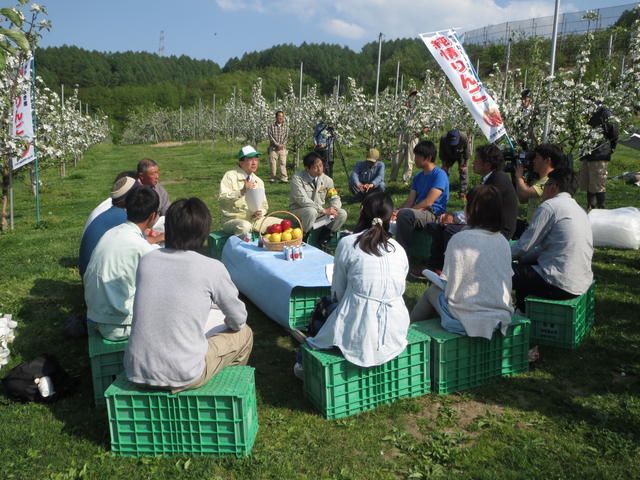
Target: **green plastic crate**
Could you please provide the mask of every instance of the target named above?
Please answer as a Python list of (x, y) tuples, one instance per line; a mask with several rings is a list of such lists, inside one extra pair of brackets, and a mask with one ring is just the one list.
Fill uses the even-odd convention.
[(577, 347), (593, 325), (595, 320), (595, 283), (594, 281), (586, 293), (573, 299), (561, 301), (544, 299), (530, 296), (525, 299), (526, 305), (526, 315), (531, 321), (531, 336), (530, 340), (532, 344), (545, 345), (568, 349), (573, 349)]
[(311, 316), (319, 299), (324, 296), (329, 296), (331, 292), (331, 288), (328, 286), (324, 287), (295, 287), (292, 289), (289, 301), (289, 325), (291, 329), (307, 330), (311, 322)]
[(112, 453), (116, 455), (130, 456), (184, 454), (220, 456), (227, 455), (245, 457), (250, 454), (258, 429), (254, 368), (243, 366), (235, 366), (226, 368), (213, 377), (207, 384), (197, 389), (173, 394), (167, 391), (146, 390), (130, 382), (121, 374), (105, 393), (107, 402)]
[(104, 392), (108, 388), (118, 375), (124, 372), (123, 359), (128, 340), (119, 341), (115, 342), (104, 339), (91, 323), (88, 327), (88, 350), (90, 359), (95, 405), (100, 408), (105, 406)]
[(412, 327), (431, 337), (431, 376), (434, 393), (444, 394), (464, 390), (481, 385), (494, 378), (513, 375), (528, 371), (529, 328), (531, 323), (524, 317), (514, 315), (506, 336), (502, 336), (499, 332), (495, 332), (491, 341), (478, 337), (463, 336), (446, 331), (440, 326), (440, 319), (436, 319), (413, 323)]
[(417, 331), (410, 329), (407, 338), (409, 342), (406, 349), (397, 357), (382, 365), (368, 368), (359, 367), (346, 361), (338, 349), (326, 350), (313, 350), (305, 344), (302, 348), (304, 372), (304, 393), (313, 406), (328, 419), (335, 419), (359, 413), (402, 398), (414, 397), (429, 393), (430, 389), (429, 362), (429, 337)]
[(222, 255), (222, 251), (227, 240), (231, 235), (226, 233), (223, 231), (215, 231), (211, 232), (208, 238), (208, 242), (209, 256), (218, 260), (220, 260)]
[[(319, 249), (319, 244), (318, 240), (320, 229), (315, 229), (310, 232), (308, 237), (305, 242)], [(327, 244), (327, 248), (331, 249), (335, 249), (340, 239), (340, 232), (335, 232)]]
[(409, 257), (415, 260), (426, 262), (430, 259), (431, 253), (431, 243), (432, 239), (430, 234), (425, 230), (415, 230), (413, 233), (409, 250)]

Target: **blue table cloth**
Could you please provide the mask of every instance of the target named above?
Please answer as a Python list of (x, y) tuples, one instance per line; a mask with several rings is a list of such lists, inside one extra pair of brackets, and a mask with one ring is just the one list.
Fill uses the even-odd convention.
[(289, 300), (294, 287), (326, 287), (331, 285), (326, 276), (326, 265), (333, 264), (333, 256), (305, 243), (303, 247), (304, 258), (299, 261), (286, 261), (283, 256), (283, 252), (276, 252), (257, 247), (257, 241), (247, 243), (232, 235), (227, 241), (223, 249), (221, 261), (226, 267), (239, 291), (245, 295), (269, 317), (286, 328), (289, 328)]

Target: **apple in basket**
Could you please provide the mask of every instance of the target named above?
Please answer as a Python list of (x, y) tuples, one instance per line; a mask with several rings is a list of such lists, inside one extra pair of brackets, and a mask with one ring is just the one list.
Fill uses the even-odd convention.
[(282, 233), (283, 230), (281, 225), (279, 224), (275, 224), (271, 226), (272, 230), (272, 232), (270, 233), (277, 234)]
[(281, 241), (281, 233), (273, 233), (270, 238), (270, 242), (275, 243), (277, 243)]
[(287, 231), (281, 234), (281, 240), (284, 241), (289, 241), (292, 239), (292, 235), (291, 232)]
[(292, 225), (290, 220), (286, 219), (284, 220), (282, 220), (280, 224), (283, 232), (291, 228)]
[(296, 228), (292, 230), (292, 238), (295, 239), (299, 238), (303, 236), (303, 233), (301, 228)]

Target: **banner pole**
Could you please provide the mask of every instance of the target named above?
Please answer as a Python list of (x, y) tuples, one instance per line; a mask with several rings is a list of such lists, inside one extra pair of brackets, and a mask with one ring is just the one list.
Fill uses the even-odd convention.
[(35, 107), (36, 103), (35, 73), (35, 54), (32, 58), (31, 79), (31, 106), (33, 117), (34, 143), (35, 169), (36, 195), (36, 225), (40, 224), (40, 203), (39, 192), (40, 188), (39, 179), (39, 160), (38, 149), (36, 148), (37, 130), (37, 112)]
[(12, 170), (10, 167), (9, 172), (9, 192), (10, 214), (10, 228), (13, 232), (14, 228), (14, 200), (13, 179)]

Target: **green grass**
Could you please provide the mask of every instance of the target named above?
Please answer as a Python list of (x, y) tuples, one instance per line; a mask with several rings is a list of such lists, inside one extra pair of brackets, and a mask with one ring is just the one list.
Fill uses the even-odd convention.
[[(639, 251), (598, 249), (593, 263), (598, 286), (595, 328), (575, 352), (541, 347), (541, 359), (529, 374), (503, 379), (461, 394), (442, 396), (430, 395), (385, 406), (357, 416), (326, 422), (304, 399), (301, 383), (292, 376), (295, 341), (248, 301), (249, 321), (255, 333), (255, 346), (250, 363), (256, 370), (260, 430), (251, 456), (248, 460), (176, 457), (132, 459), (110, 456), (106, 413), (92, 408), (92, 390), (86, 340), (65, 340), (61, 331), (68, 316), (83, 312), (82, 289), (76, 264), (81, 231), (89, 211), (106, 196), (116, 172), (132, 168), (145, 155), (157, 160), (161, 168), (161, 179), (172, 198), (199, 196), (211, 207), (216, 228), (220, 224), (215, 201), (222, 172), (234, 167), (238, 145), (202, 143), (171, 147), (98, 145), (62, 180), (54, 170), (43, 171), (42, 224), (36, 228), (34, 202), (24, 181), (16, 183), (16, 230), (0, 235), (0, 312), (13, 313), (19, 324), (8, 368), (44, 352), (54, 353), (70, 373), (82, 379), (76, 395), (51, 405), (14, 404), (0, 391), (0, 479), (152, 478), (275, 479), (519, 478), (637, 478), (640, 467), (640, 319)], [(639, 206), (639, 189), (616, 180), (608, 183), (608, 207)], [(637, 152), (620, 147), (611, 164), (611, 174), (637, 169)], [(266, 184), (272, 210), (287, 208), (287, 185)], [(405, 300), (410, 309), (425, 288), (425, 284), (409, 282)], [(404, 200), (406, 188), (394, 183), (389, 186), (396, 202)], [(337, 189), (346, 191), (346, 177), (336, 163)], [(360, 159), (356, 150), (345, 150), (348, 166)], [(357, 218), (358, 205), (348, 205), (350, 228)], [(266, 162), (262, 162), (260, 176), (268, 178)], [(462, 207), (455, 194), (450, 208)], [(457, 175), (454, 171), (452, 191), (457, 191)], [(584, 193), (577, 199), (585, 205)]]

